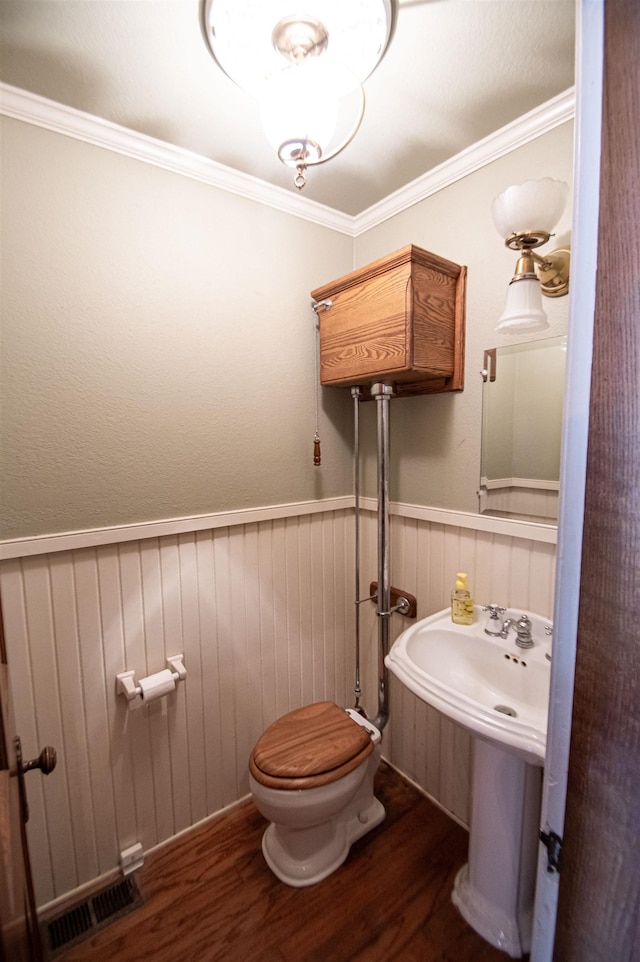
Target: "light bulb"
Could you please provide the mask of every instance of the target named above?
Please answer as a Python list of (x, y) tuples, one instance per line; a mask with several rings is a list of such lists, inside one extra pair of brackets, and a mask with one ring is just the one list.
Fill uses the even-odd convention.
[(349, 69), (323, 56), (318, 58), (304, 59), (301, 63), (287, 66), (264, 83), (260, 99), (260, 114), (266, 137), (283, 162), (294, 167), (301, 161), (311, 165), (333, 156), (346, 145), (358, 129), (364, 110), (364, 92), (361, 84)]

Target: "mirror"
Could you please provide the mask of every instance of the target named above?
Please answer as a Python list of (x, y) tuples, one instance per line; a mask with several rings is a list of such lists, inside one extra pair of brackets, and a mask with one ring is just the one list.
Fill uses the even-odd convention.
[(529, 520), (553, 524), (557, 522), (562, 421), (565, 378), (566, 335), (491, 349), (484, 353), (482, 423), (481, 472), (479, 495), (479, 510), (481, 514)]

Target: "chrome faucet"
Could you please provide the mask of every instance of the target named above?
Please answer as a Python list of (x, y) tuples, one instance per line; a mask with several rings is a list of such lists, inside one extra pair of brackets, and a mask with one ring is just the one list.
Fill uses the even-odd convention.
[(503, 619), (506, 608), (493, 604), (483, 606), (482, 610), (490, 612), (488, 622), (484, 630), (486, 634), (492, 637), (500, 637), (506, 640), (510, 628), (513, 626), (516, 633), (516, 646), (527, 650), (535, 645), (532, 636), (532, 623), (526, 614), (522, 614), (518, 619), (512, 618)]
[(522, 614), (519, 619), (513, 619), (509, 618), (504, 621), (501, 637), (506, 638), (510, 627), (513, 625), (516, 632), (516, 646), (523, 649), (528, 649), (534, 647), (534, 642), (532, 636), (532, 624), (526, 614)]
[(504, 628), (502, 615), (506, 612), (506, 608), (493, 604), (483, 606), (482, 610), (490, 612), (488, 622), (484, 630), (485, 633), (493, 637), (506, 637), (506, 633), (503, 634)]

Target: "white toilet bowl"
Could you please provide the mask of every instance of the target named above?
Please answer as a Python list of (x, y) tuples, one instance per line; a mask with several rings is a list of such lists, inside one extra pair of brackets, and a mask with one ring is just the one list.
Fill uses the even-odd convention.
[(250, 788), (257, 808), (271, 823), (263, 834), (262, 849), (267, 864), (280, 880), (294, 887), (310, 886), (328, 876), (343, 863), (353, 842), (378, 825), (385, 817), (384, 807), (374, 796), (374, 777), (380, 761), (380, 732), (354, 710), (341, 710), (334, 703), (322, 702), (289, 713), (268, 728), (253, 750), (250, 761)]

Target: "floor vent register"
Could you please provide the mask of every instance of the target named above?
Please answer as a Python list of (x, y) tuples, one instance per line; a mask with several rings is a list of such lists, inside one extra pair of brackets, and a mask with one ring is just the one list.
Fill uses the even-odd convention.
[(46, 958), (51, 959), (64, 951), (137, 908), (143, 901), (136, 882), (131, 878), (126, 878), (121, 881), (99, 892), (58, 916), (44, 923), (42, 929), (42, 940)]

